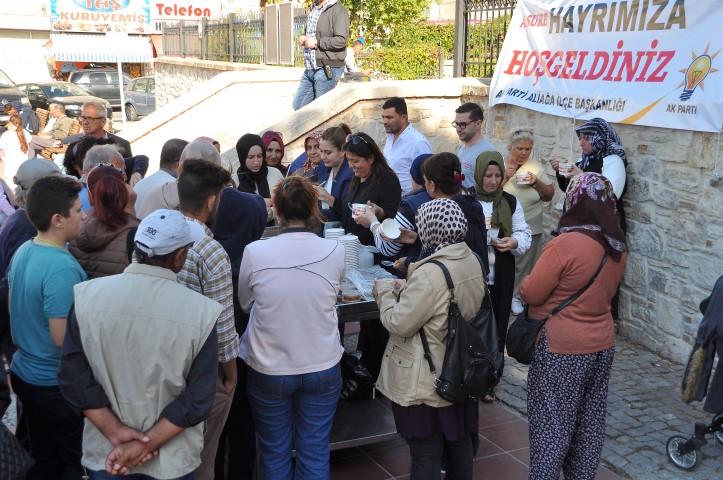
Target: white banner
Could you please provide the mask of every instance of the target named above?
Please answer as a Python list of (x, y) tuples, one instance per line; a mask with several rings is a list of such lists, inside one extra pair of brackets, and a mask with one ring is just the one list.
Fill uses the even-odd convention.
[(719, 132), (723, 124), (723, 71), (723, 55), (719, 55), (723, 46), (723, 9), (719, 0), (518, 0), (491, 83), (490, 106), (506, 103), (551, 114), (581, 119), (600, 117), (610, 122), (712, 132)]

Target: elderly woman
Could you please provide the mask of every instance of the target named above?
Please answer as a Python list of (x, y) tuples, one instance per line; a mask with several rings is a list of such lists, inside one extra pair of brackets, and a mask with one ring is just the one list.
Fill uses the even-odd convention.
[(520, 294), (528, 305), (530, 318), (545, 319), (556, 308), (594, 279), (587, 289), (568, 306), (549, 318), (542, 329), (528, 375), (528, 402), (530, 449), (530, 479), (558, 479), (562, 470), (566, 479), (591, 480), (595, 478), (605, 434), (608, 383), (614, 352), (614, 326), (611, 314), (611, 301), (623, 276), (626, 260), (626, 246), (612, 185), (605, 177), (594, 173), (584, 173), (572, 179), (566, 193), (566, 211), (560, 220), (556, 236), (545, 247), (530, 275), (521, 283)]
[(607, 122), (600, 118), (594, 118), (575, 128), (582, 152), (581, 158), (567, 171), (562, 169), (558, 160), (551, 160), (551, 164), (556, 171), (558, 184), (564, 192), (567, 188), (571, 177), (584, 172), (594, 172), (602, 175), (610, 181), (618, 202), (617, 206), (621, 219), (621, 224), (624, 232), (626, 228), (624, 212), (622, 208), (622, 198), (626, 189), (626, 175), (627, 157), (620, 138), (614, 128)]
[(276, 168), (285, 176), (286, 176), (288, 170), (287, 166), (283, 165), (283, 159), (285, 152), (285, 146), (281, 135), (279, 132), (271, 131), (267, 131), (261, 136), (266, 152), (266, 158), (268, 166)]
[(381, 321), (390, 334), (376, 388), (391, 400), (397, 431), (409, 445), (412, 460), (411, 479), (416, 480), (439, 479), (443, 452), (447, 453), (446, 469), (448, 478), (464, 480), (472, 478), (473, 437), (478, 430), (478, 412), (476, 402), (452, 404), (442, 399), (435, 391), (435, 379), (429, 369), (419, 331), (424, 328), (434, 365), (442, 365), (445, 354), (445, 339), (447, 335), (450, 294), (441, 268), (430, 261), (440, 262), (449, 270), (454, 284), (454, 295), (464, 319), (471, 319), (477, 312), (484, 296), (484, 271), (464, 241), (468, 225), (463, 212), (455, 201), (441, 198), (427, 202), (420, 207), (417, 216), (417, 227), (422, 246), (420, 259), (410, 265), (406, 285), (399, 280), (386, 281), (378, 280), (375, 285), (375, 295), (380, 311)]
[[(504, 162), (501, 154), (497, 152), (484, 152), (477, 157), (475, 173), (475, 190), (479, 201), (483, 208), (487, 230), (489, 271), (488, 282), (500, 340), (499, 351), (503, 351), (509, 319), (515, 279), (515, 257), (522, 255), (529, 249), (531, 242), (530, 228), (526, 222), (522, 205), (513, 195), (503, 191), (502, 186), (504, 175)], [(495, 399), (494, 393), (490, 392), (483, 400), (489, 403)]]
[[(319, 225), (320, 217), (317, 196), (310, 181), (300, 176), (286, 177), (275, 189), (273, 199), (282, 231), (278, 236), (249, 244), (244, 251), (241, 262), (238, 287), (240, 304), (243, 310), (250, 313), (250, 321), (241, 341), (241, 357), (249, 367), (246, 387), (256, 426), (262, 476), (267, 479), (313, 478), (323, 480), (329, 478), (329, 438), (342, 383), (339, 364), (343, 351), (339, 335), (336, 302), (344, 267), (344, 249), (338, 242), (318, 237), (313, 231)], [(296, 448), (296, 463), (292, 461), (292, 448)]]
[(292, 162), (288, 169), (287, 175), (296, 174), (301, 174), (308, 177), (312, 177), (314, 174), (314, 170), (321, 160), (320, 142), (323, 134), (323, 130), (316, 130), (307, 136), (304, 140), (304, 152)]
[(509, 154), (506, 160), (506, 181), (503, 188), (505, 192), (515, 196), (522, 206), (525, 216), (525, 220), (530, 228), (532, 239), (530, 249), (515, 259), (515, 282), (511, 309), (513, 314), (517, 315), (523, 312), (524, 307), (518, 296), (519, 282), (531, 271), (532, 267), (539, 257), (542, 248), (543, 220), (543, 203), (552, 200), (554, 193), (554, 187), (552, 183), (548, 182), (543, 165), (531, 157), (534, 145), (534, 132), (528, 128), (519, 128), (509, 133), (508, 140), (508, 150)]

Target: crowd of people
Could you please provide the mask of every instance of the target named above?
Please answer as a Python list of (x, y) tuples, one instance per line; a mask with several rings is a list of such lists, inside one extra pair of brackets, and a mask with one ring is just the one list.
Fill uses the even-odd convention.
[[(53, 162), (31, 154), (15, 167), (3, 162), (17, 189), (6, 184), (0, 240), (1, 299), (0, 342), (20, 411), (16, 437), (35, 459), (27, 479), (76, 478), (205, 479), (252, 478), (257, 458), (263, 479), (329, 479), (329, 438), (343, 383), (340, 361), (344, 352), (336, 306), (345, 267), (345, 250), (337, 241), (323, 238), (324, 225), (334, 222), (378, 252), (374, 259), (397, 278), (376, 281), (373, 292), (381, 318), (361, 324), (357, 348), (378, 389), (391, 403), (398, 434), (410, 445), (413, 480), (438, 478), (443, 467), (449, 479), (471, 479), (479, 423), (477, 402), (449, 403), (438, 395), (428, 361), (443, 365), (450, 293), (438, 261), (450, 271), (454, 297), (465, 320), (473, 317), (489, 294), (503, 351), (509, 319), (526, 311), (531, 318), (548, 319), (539, 337), (528, 380), (532, 479), (595, 479), (604, 437), (607, 385), (614, 352), (613, 301), (625, 268), (626, 248), (621, 199), (625, 189), (625, 152), (613, 127), (597, 118), (576, 128), (583, 156), (575, 162), (541, 157), (534, 148), (535, 132), (528, 127), (511, 128), (502, 154), (483, 135), (484, 110), (474, 102), (457, 107), (453, 124), (460, 141), (458, 152), (434, 152), (431, 142), (409, 122), (406, 100), (395, 96), (382, 103), (381, 121), (387, 134), (383, 148), (373, 137), (342, 124), (308, 134), (301, 157), (288, 159), (282, 133), (243, 134), (235, 145), (240, 167), (234, 172), (221, 162), (220, 145), (211, 138), (169, 139), (162, 147), (158, 171), (146, 177), (148, 157), (132, 155), (129, 142), (103, 130), (105, 111), (92, 103), (82, 106), (82, 134), (68, 145), (63, 173)], [(555, 180), (565, 197), (565, 210), (548, 244), (543, 246), (543, 207), (555, 194)], [(593, 277), (592, 285), (560, 314), (549, 314)], [(12, 123), (6, 135), (33, 151), (22, 127)], [(398, 238), (388, 238), (381, 224), (391, 218), (401, 227)], [(260, 241), (266, 227), (279, 226), (280, 234)], [(340, 4), (328, 0), (320, 18)], [(429, 360), (419, 332), (423, 329), (428, 339)], [(495, 401), (493, 388), (479, 401)], [(548, 176), (546, 162), (555, 172), (556, 180)]]

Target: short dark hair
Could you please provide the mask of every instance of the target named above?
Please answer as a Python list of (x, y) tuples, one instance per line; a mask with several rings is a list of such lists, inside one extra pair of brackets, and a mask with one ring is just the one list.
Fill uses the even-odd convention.
[(395, 112), (400, 115), (407, 115), (408, 113), (406, 102), (404, 98), (398, 97), (391, 97), (385, 101), (382, 107), (384, 109), (394, 108)]
[(230, 173), (219, 166), (207, 161), (198, 159), (189, 159), (184, 161), (182, 171), (177, 180), (177, 185), (181, 210), (184, 210), (195, 213), (201, 210), (208, 198), (219, 193), (231, 180)]
[(68, 218), (70, 214), (70, 210), (77, 199), (82, 188), (81, 184), (73, 178), (66, 176), (51, 176), (38, 179), (29, 190), (27, 198), (26, 211), (29, 219), (39, 232), (45, 232), (49, 230), (52, 218), (56, 213)]
[(483, 111), (479, 104), (472, 102), (466, 102), (456, 109), (455, 112), (459, 114), (468, 113), (470, 114), (470, 121), (475, 121), (484, 119)]
[(175, 165), (180, 161), (181, 154), (183, 150), (189, 142), (182, 139), (174, 138), (165, 142), (162, 148), (160, 156), (160, 167)]
[(433, 181), (436, 187), (442, 192), (447, 195), (454, 195), (460, 192), (461, 189), (460, 184), (462, 179), (461, 174), (461, 164), (459, 159), (455, 154), (448, 152), (443, 152), (433, 155), (426, 159), (422, 165), (422, 172), (428, 181)]

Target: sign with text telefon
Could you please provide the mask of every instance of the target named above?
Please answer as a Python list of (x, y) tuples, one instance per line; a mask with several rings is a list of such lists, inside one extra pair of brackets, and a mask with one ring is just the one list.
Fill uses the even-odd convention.
[(152, 1), (152, 11), (153, 19), (157, 21), (172, 20), (200, 20), (203, 18), (216, 18), (221, 16), (222, 12), (221, 4), (220, 0), (211, 0), (175, 1), (171, 0), (165, 1), (162, 0), (158, 1)]
[(85, 32), (92, 33), (121, 32), (136, 34), (146, 34), (152, 32), (151, 15), (151, 0), (50, 0), (51, 30), (58, 32)]
[(518, 0), (491, 83), (490, 106), (506, 103), (556, 115), (582, 119), (601, 117), (610, 122), (712, 132), (719, 132), (723, 124), (723, 73), (722, 36), (719, 29), (723, 22), (723, 12), (718, 1), (666, 0)]

